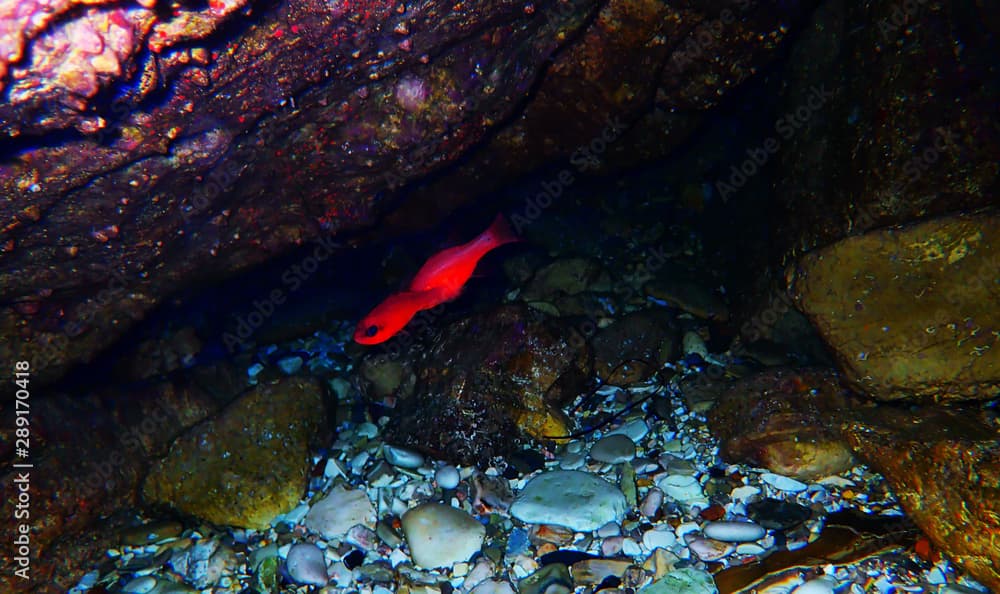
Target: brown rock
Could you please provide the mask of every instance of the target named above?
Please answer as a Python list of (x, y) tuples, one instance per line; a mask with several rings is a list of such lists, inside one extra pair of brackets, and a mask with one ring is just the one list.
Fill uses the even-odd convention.
[(712, 290), (696, 280), (689, 274), (673, 267), (669, 267), (656, 275), (655, 279), (648, 282), (642, 288), (643, 292), (650, 297), (664, 301), (672, 306), (687, 312), (699, 318), (724, 321), (728, 319), (729, 314), (725, 303)]
[(596, 260), (585, 258), (563, 258), (539, 269), (523, 292), (523, 299), (530, 301), (541, 300), (562, 295), (575, 295), (586, 290), (610, 290), (610, 279), (607, 273)]
[(309, 443), (319, 427), (323, 409), (319, 386), (315, 380), (298, 377), (291, 377), (272, 384), (260, 385), (225, 408), (218, 416), (193, 427), (173, 443), (167, 456), (152, 466), (143, 486), (143, 497), (147, 503), (168, 505), (180, 511), (217, 524), (257, 528), (266, 527), (275, 516), (293, 508), (304, 491), (309, 462)]
[(997, 272), (1000, 268), (1000, 216), (995, 210), (945, 217), (910, 226), (882, 230), (848, 238), (802, 257), (787, 273), (789, 289), (800, 309), (812, 320), (837, 357), (847, 380), (860, 390), (883, 400), (909, 399), (939, 401), (970, 399), (988, 400), (1000, 394), (1000, 338), (991, 330), (1000, 326), (1000, 287), (997, 283)]
[(873, 416), (874, 421), (855, 421), (846, 427), (848, 439), (859, 456), (886, 477), (903, 508), (912, 519), (942, 551), (975, 578), (994, 591), (1000, 591), (1000, 430), (967, 411), (924, 409), (916, 413), (899, 411)]
[(557, 406), (566, 394), (578, 394), (582, 384), (572, 389), (565, 383), (585, 381), (590, 369), (589, 350), (585, 342), (563, 323), (547, 319), (542, 314), (521, 304), (504, 306), (459, 320), (448, 326), (421, 361), (415, 362), (419, 381), (413, 397), (400, 401), (390, 440), (435, 456), (465, 464), (488, 464), (493, 457), (509, 453), (530, 438), (564, 435), (570, 431), (569, 421)]
[(641, 381), (651, 376), (667, 362), (672, 360), (677, 356), (679, 349), (678, 331), (672, 314), (662, 309), (647, 309), (631, 313), (597, 332), (591, 342), (594, 358), (594, 369), (600, 379), (606, 383), (623, 386)]
[(727, 460), (750, 463), (792, 477), (808, 480), (844, 471), (855, 464), (851, 451), (840, 432), (841, 415), (851, 407), (851, 400), (839, 384), (837, 374), (828, 370), (810, 369), (804, 370), (770, 369), (729, 384), (707, 416), (712, 433), (719, 437), (722, 457)]

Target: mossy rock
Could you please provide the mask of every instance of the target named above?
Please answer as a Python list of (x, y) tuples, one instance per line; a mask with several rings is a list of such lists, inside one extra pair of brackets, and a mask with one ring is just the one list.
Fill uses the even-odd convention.
[(168, 505), (180, 512), (215, 524), (259, 529), (267, 526), (274, 517), (294, 507), (304, 492), (309, 468), (308, 443), (318, 429), (323, 410), (319, 385), (312, 379), (293, 377), (270, 384), (258, 386), (229, 405), (216, 416), (193, 427), (175, 440), (166, 457), (154, 464), (143, 485), (143, 499), (150, 505)]

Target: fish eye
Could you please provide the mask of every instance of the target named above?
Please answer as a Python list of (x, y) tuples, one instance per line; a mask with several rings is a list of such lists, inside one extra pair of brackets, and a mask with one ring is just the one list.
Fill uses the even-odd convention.
[(371, 325), (366, 328), (365, 332), (365, 336), (368, 337), (374, 337), (378, 332), (378, 327), (375, 325)]

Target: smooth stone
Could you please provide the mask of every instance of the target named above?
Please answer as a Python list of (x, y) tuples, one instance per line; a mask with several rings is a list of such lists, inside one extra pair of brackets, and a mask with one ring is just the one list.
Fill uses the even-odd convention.
[(735, 550), (735, 546), (731, 544), (707, 538), (699, 538), (695, 537), (688, 544), (689, 549), (702, 561), (715, 561), (728, 555)]
[(683, 568), (669, 573), (659, 580), (641, 589), (639, 594), (718, 594), (718, 590), (711, 574), (692, 568)]
[(687, 475), (668, 475), (660, 480), (657, 485), (667, 496), (683, 504), (690, 505), (698, 505), (707, 506), (708, 501), (703, 492), (701, 485), (696, 477)]
[(601, 555), (605, 557), (613, 557), (622, 552), (624, 537), (620, 536), (613, 536), (604, 539), (601, 544)]
[(147, 594), (153, 590), (157, 585), (157, 579), (149, 575), (138, 577), (130, 581), (123, 587), (122, 592), (128, 594)]
[(376, 512), (366, 493), (359, 490), (347, 490), (339, 486), (314, 505), (306, 515), (303, 522), (306, 528), (321, 535), (327, 539), (342, 538), (353, 526), (360, 524), (370, 528), (375, 526)]
[(568, 453), (561, 458), (560, 463), (560, 468), (564, 470), (576, 470), (584, 466), (586, 460), (584, 455), (581, 453)]
[(532, 574), (518, 581), (518, 591), (522, 594), (570, 594), (573, 590), (573, 583), (567, 566), (561, 563), (552, 563), (541, 568)]
[(725, 542), (735, 542), (737, 543), (755, 541), (761, 538), (766, 534), (766, 530), (762, 526), (748, 522), (718, 521), (707, 523), (703, 528), (703, 532), (706, 537)]
[(829, 579), (821, 578), (816, 578), (799, 585), (792, 590), (790, 594), (834, 594), (835, 590), (834, 585)]
[(760, 493), (760, 488), (752, 485), (745, 485), (738, 487), (731, 492), (730, 497), (735, 501), (747, 502), (752, 497)]
[(705, 361), (708, 357), (708, 350), (704, 340), (699, 334), (693, 331), (687, 331), (682, 338), (682, 350), (685, 355), (695, 354), (699, 356)]
[(608, 522), (597, 529), (596, 536), (603, 538), (621, 535), (621, 526), (616, 522)]
[(575, 585), (579, 586), (586, 585), (590, 586), (601, 584), (608, 576), (621, 577), (632, 564), (632, 560), (600, 559), (588, 559), (572, 564), (570, 571)]
[(640, 442), (649, 432), (649, 426), (645, 420), (640, 418), (628, 422), (612, 430), (607, 432), (606, 436), (617, 435), (621, 434), (626, 436), (636, 443)]
[(636, 446), (632, 439), (625, 435), (619, 434), (604, 437), (597, 441), (592, 447), (590, 451), (590, 457), (595, 460), (601, 462), (614, 464), (626, 462), (632, 460), (636, 454)]
[(593, 474), (579, 471), (552, 471), (535, 476), (527, 483), (510, 508), (510, 513), (516, 518), (528, 524), (553, 524), (584, 532), (593, 531), (610, 521), (621, 522), (627, 510), (626, 498), (618, 487)]
[(435, 480), (442, 489), (455, 489), (459, 484), (461, 479), (459, 471), (453, 465), (445, 465), (438, 468), (435, 472)]
[(641, 504), (640, 509), (640, 513), (647, 518), (652, 518), (656, 515), (663, 503), (664, 497), (664, 493), (658, 488), (653, 488), (648, 491)]
[(409, 545), (411, 555), (415, 564), (426, 569), (451, 566), (456, 563), (467, 561), (481, 549), (485, 534), (485, 527), (465, 512), (447, 505), (436, 503), (425, 503), (409, 510), (403, 515), (401, 521), (404, 534)]
[(652, 529), (647, 531), (643, 534), (642, 541), (647, 550), (652, 551), (658, 548), (666, 549), (672, 547), (676, 542), (676, 537), (672, 530), (664, 530)]
[(622, 543), (622, 553), (627, 556), (632, 557), (638, 556), (642, 554), (642, 550), (637, 542), (633, 538), (625, 537)]
[(499, 580), (487, 579), (479, 584), (471, 590), (471, 594), (514, 594), (514, 590), (508, 582)]
[(326, 585), (329, 579), (323, 551), (313, 544), (307, 543), (299, 543), (290, 548), (286, 557), (286, 565), (290, 577), (299, 584), (322, 586)]
[(806, 484), (791, 478), (773, 473), (765, 473), (761, 475), (761, 480), (767, 484), (778, 490), (793, 493), (804, 491), (809, 487)]
[(424, 457), (418, 452), (404, 448), (383, 444), (383, 453), (385, 460), (394, 466), (402, 468), (412, 469), (420, 467), (424, 462)]

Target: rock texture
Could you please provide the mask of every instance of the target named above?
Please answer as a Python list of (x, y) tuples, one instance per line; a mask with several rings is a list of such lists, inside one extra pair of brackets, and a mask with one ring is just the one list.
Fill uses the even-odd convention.
[(193, 427), (173, 443), (167, 456), (153, 466), (143, 485), (143, 499), (150, 505), (167, 505), (179, 511), (213, 523), (260, 529), (267, 526), (274, 517), (293, 508), (305, 491), (309, 460), (309, 443), (316, 433), (323, 408), (318, 382), (296, 377), (256, 387), (223, 410), (218, 416)]
[(389, 440), (443, 459), (466, 464), (488, 465), (493, 457), (513, 452), (518, 444), (530, 438), (565, 435), (571, 431), (569, 421), (559, 408), (564, 397), (578, 394), (590, 366), (589, 350), (583, 340), (564, 324), (551, 320), (523, 305), (508, 305), (460, 319), (446, 326), (421, 360), (416, 363), (418, 382), (413, 396), (401, 400), (396, 409)]
[[(787, 32), (789, 14), (772, 11), (772, 2), (722, 1), (711, 10), (640, 0), (617, 0), (601, 7), (594, 0), (523, 2), (479, 0), (456, 7), (433, 0), (411, 3), (278, 2), (246, 13), (240, 0), (163, 12), (148, 3), (74, 8), (72, 0), (46, 4), (18, 0), (15, 13), (0, 15), (12, 33), (0, 37), (12, 100), (0, 106), (0, 130), (8, 139), (0, 172), (0, 246), (0, 332), (19, 339), (0, 344), (0, 357), (34, 359), (38, 381), (49, 381), (112, 343), (175, 289), (244, 270), (301, 244), (370, 225), (395, 204), (403, 186), (451, 163), (488, 137), (490, 147), (443, 185), (431, 184), (378, 230), (383, 234), (403, 222), (438, 222), (442, 211), (555, 158), (572, 157), (591, 171), (612, 155), (622, 166), (634, 164), (628, 145), (646, 141), (657, 156), (691, 132), (698, 114), (772, 58)], [(633, 135), (627, 129), (655, 101), (659, 113)], [(509, 131), (489, 136), (502, 123)], [(226, 21), (225, 35), (212, 33)]]
[(880, 416), (850, 424), (847, 428), (848, 438), (860, 457), (886, 476), (901, 504), (909, 516), (939, 548), (979, 581), (994, 591), (1000, 591), (1000, 426), (981, 420), (973, 411), (925, 410), (916, 413), (884, 412)]
[(789, 271), (788, 284), (798, 307), (811, 319), (837, 357), (846, 377), (858, 390), (884, 400), (906, 399), (942, 402), (966, 399), (989, 400), (1000, 394), (1000, 339), (995, 330), (1000, 324), (998, 271), (1000, 267), (1000, 216), (995, 209), (974, 214), (945, 217), (910, 226), (886, 229), (851, 237), (803, 256)]
[(751, 463), (787, 476), (808, 480), (842, 472), (856, 463), (840, 429), (843, 415), (857, 405), (840, 385), (837, 374), (829, 370), (770, 369), (731, 383), (723, 389), (716, 404), (708, 413), (709, 426), (720, 439), (721, 453), (724, 459)]

